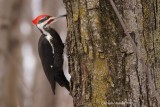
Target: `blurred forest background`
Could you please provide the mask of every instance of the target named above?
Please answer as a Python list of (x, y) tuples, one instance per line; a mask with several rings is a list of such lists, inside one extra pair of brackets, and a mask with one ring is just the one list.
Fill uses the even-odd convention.
[[(72, 99), (68, 92), (63, 88), (58, 88), (55, 96), (53, 96), (50, 86), (46, 78), (42, 69), (41, 65), (37, 51), (37, 45), (40, 34), (41, 35), (39, 31), (36, 27), (32, 25), (31, 20), (37, 16), (41, 14), (47, 14), (55, 16), (66, 13), (63, 2), (60, 0), (4, 0), (0, 0), (0, 107), (72, 107)], [(63, 41), (65, 41), (67, 29), (66, 22), (65, 18), (56, 22), (53, 27), (55, 28), (62, 37)]]

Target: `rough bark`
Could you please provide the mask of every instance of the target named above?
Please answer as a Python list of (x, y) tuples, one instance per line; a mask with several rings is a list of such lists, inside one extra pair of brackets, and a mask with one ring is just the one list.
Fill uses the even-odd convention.
[[(160, 106), (160, 67), (159, 65), (160, 61), (159, 56), (160, 46), (159, 41), (160, 43), (159, 31), (160, 1), (156, 0), (132, 0), (128, 1), (120, 0), (114, 0), (115, 5), (118, 9), (118, 16), (110, 2), (111, 0), (63, 0), (66, 6), (67, 11), (68, 15), (68, 27), (69, 25), (67, 42), (68, 50), (69, 62), (69, 66), (72, 78), (72, 88), (71, 92), (74, 100), (75, 107), (97, 107), (116, 106), (128, 106), (132, 105), (134, 107), (156, 107)], [(122, 18), (124, 22), (125, 28), (123, 25), (118, 17)]]
[(21, 45), (21, 38), (19, 30), (19, 14), (21, 6), (22, 0), (14, 0), (8, 1), (4, 0), (0, 0), (0, 33), (1, 31), (0, 38), (1, 38), (0, 41), (0, 106), (3, 107), (14, 107), (21, 106), (23, 105), (22, 100), (23, 97), (21, 85), (22, 85), (22, 75), (21, 70), (22, 72), (22, 68)]

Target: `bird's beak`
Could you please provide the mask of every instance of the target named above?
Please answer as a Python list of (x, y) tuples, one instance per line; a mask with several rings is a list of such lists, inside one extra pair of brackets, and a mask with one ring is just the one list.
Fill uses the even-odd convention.
[(55, 21), (55, 17), (52, 16), (48, 19), (47, 24), (47, 25), (53, 23)]
[(54, 18), (54, 19), (58, 19), (64, 17), (66, 17), (68, 15), (66, 14), (62, 15), (59, 16)]
[(48, 20), (47, 25), (48, 25), (55, 22), (60, 18), (68, 16), (65, 14), (63, 15), (62, 15), (55, 17), (51, 16)]

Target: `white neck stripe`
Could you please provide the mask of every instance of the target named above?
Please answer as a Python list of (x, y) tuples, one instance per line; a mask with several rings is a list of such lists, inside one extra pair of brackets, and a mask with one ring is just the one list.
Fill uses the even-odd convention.
[(46, 32), (47, 34), (45, 37), (48, 41), (52, 48), (52, 52), (54, 55), (54, 47), (51, 41), (53, 38), (48, 32)]

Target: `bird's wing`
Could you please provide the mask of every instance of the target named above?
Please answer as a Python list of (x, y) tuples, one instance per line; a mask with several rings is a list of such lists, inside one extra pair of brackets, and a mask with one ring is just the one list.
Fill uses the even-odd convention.
[(63, 69), (63, 55), (59, 47), (58, 50), (56, 47), (55, 51), (56, 51), (53, 55), (53, 51), (51, 46), (47, 40), (48, 39), (45, 39), (43, 35), (42, 35), (39, 41), (38, 49), (40, 58), (42, 63), (43, 68), (47, 78), (49, 81), (51, 85), (53, 93), (55, 94), (56, 82), (61, 86), (67, 88), (65, 89), (70, 90), (69, 83), (64, 74)]
[(55, 53), (54, 56), (54, 60), (53, 64), (54, 66), (55, 80), (60, 86), (64, 87), (69, 91), (70, 90), (69, 83), (69, 82), (66, 78), (64, 74), (63, 67), (63, 54), (59, 54)]
[(49, 81), (51, 85), (53, 93), (55, 94), (55, 86), (56, 88), (55, 84), (56, 86), (55, 79), (54, 69), (53, 66), (54, 68), (53, 62), (54, 64), (54, 55), (52, 51), (52, 48), (49, 43), (44, 37), (43, 35), (42, 35), (39, 40), (38, 48), (39, 54), (42, 64), (43, 68), (47, 78)]

